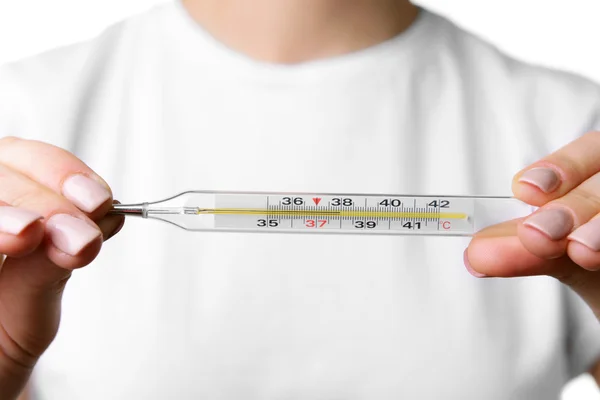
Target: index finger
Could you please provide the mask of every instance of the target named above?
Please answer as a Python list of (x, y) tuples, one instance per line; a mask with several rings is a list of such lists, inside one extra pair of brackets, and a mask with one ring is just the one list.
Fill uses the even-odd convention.
[(515, 197), (529, 204), (541, 206), (552, 200), (562, 197), (587, 179), (600, 171), (600, 132), (590, 132), (568, 144), (560, 149), (524, 169), (515, 175), (512, 187)]
[(108, 211), (112, 202), (112, 193), (107, 183), (83, 162), (72, 154), (62, 149), (46, 143), (9, 137), (0, 139), (0, 163), (22, 174), (66, 198), (78, 208), (89, 215), (93, 219), (99, 217)]

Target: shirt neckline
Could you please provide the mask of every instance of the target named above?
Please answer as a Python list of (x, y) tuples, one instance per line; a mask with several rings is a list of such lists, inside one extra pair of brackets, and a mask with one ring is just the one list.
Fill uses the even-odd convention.
[[(206, 67), (213, 67), (230, 74), (252, 76), (256, 78), (263, 77), (272, 80), (308, 80), (324, 78), (331, 79), (355, 74), (366, 69), (376, 70), (385, 66), (386, 59), (406, 60), (405, 65), (411, 64), (415, 55), (432, 50), (437, 26), (434, 14), (422, 8), (413, 24), (404, 31), (389, 39), (369, 47), (345, 54), (294, 64), (277, 64), (257, 60), (228, 47), (213, 36), (191, 17), (181, 0), (171, 0), (173, 22), (166, 25), (167, 33), (173, 33), (177, 45), (185, 46), (187, 59), (196, 59)], [(194, 51), (194, 49), (202, 49), (205, 51)]]

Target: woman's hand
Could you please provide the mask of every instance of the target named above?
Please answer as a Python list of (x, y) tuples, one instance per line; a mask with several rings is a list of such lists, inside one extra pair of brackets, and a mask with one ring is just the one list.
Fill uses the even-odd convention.
[(112, 204), (112, 194), (107, 184), (87, 166), (73, 155), (61, 149), (43, 143), (12, 138), (2, 138), (0, 142), (0, 255), (0, 288), (0, 399), (15, 399), (26, 382), (35, 363), (54, 338), (59, 324), (62, 292), (72, 270), (89, 264), (99, 253), (103, 241), (118, 231), (124, 219), (116, 216), (104, 217)]
[(510, 277), (540, 275), (548, 275), (558, 279), (578, 292), (600, 320), (600, 151), (600, 132), (591, 132), (523, 170), (516, 175), (513, 182), (513, 190), (515, 197), (529, 204), (540, 207), (536, 212), (526, 218), (510, 221), (484, 229), (475, 236), (465, 252), (465, 265), (475, 277)]

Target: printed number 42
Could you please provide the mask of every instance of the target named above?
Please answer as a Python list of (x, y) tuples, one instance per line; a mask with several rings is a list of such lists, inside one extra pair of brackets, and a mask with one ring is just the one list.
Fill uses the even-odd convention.
[(311, 220), (306, 220), (305, 225), (306, 227), (313, 228), (317, 228), (315, 227), (322, 228), (327, 222), (327, 220), (319, 220), (309, 219)]

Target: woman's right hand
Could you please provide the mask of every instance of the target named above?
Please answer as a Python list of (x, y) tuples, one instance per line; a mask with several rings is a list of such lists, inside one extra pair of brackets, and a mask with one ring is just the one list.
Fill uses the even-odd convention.
[(36, 362), (55, 337), (59, 324), (62, 292), (73, 270), (89, 264), (98, 255), (103, 242), (120, 230), (124, 220), (119, 216), (105, 216), (113, 202), (111, 190), (105, 182), (80, 160), (65, 150), (40, 142), (7, 137), (0, 139), (0, 254), (5, 255), (3, 263), (0, 257), (0, 399), (15, 399), (25, 385)]

